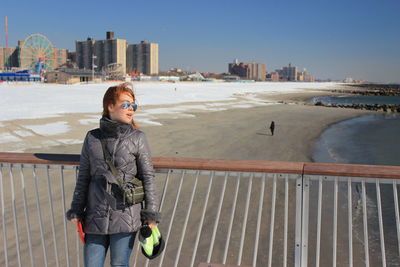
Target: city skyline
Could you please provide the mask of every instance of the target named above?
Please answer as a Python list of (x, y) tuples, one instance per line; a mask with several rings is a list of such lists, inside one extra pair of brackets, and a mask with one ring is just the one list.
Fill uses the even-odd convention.
[(89, 36), (95, 39), (104, 39), (105, 31), (114, 31), (116, 38), (126, 39), (130, 43), (139, 43), (143, 40), (159, 43), (159, 61), (160, 71), (176, 67), (186, 70), (197, 70), (203, 72), (227, 72), (227, 65), (236, 58), (244, 62), (257, 62), (266, 63), (268, 73), (291, 63), (301, 69), (306, 68), (317, 78), (341, 80), (347, 77), (375, 82), (387, 82), (400, 83), (400, 37), (398, 29), (400, 24), (396, 16), (400, 8), (399, 1), (349, 1), (321, 2), (313, 1), (301, 2), (287, 1), (278, 3), (269, 1), (248, 1), (245, 6), (239, 1), (204, 1), (200, 2), (178, 1), (154, 1), (147, 3), (136, 1), (120, 1), (114, 6), (105, 1), (69, 1), (67, 6), (45, 0), (35, 1), (35, 5), (25, 0), (16, 2), (5, 0), (0, 11), (0, 46), (5, 46), (5, 32), (4, 17), (8, 16), (9, 32), (8, 47), (16, 46), (18, 40), (25, 39), (29, 34), (40, 33), (46, 35), (55, 46), (75, 51), (75, 41), (83, 41)]

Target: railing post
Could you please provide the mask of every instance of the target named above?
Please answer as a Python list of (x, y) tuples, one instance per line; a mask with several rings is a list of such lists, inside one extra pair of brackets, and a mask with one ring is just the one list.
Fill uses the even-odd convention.
[(3, 178), (3, 164), (1, 164), (0, 167), (0, 186), (1, 206), (1, 219), (2, 223), (3, 239), (4, 258), (5, 260), (5, 267), (8, 267), (8, 254), (7, 247), (8, 249), (7, 234), (7, 230), (6, 217), (5, 208), (6, 210), (5, 203), (4, 191)]
[(302, 226), (301, 228), (302, 218), (302, 181), (302, 177), (296, 179), (296, 214), (295, 221), (296, 219), (295, 226), (295, 267), (301, 267), (301, 244), (302, 244), (301, 240)]
[(309, 178), (302, 176), (296, 179), (296, 218), (295, 241), (295, 267), (306, 267), (308, 263), (308, 231), (309, 209)]

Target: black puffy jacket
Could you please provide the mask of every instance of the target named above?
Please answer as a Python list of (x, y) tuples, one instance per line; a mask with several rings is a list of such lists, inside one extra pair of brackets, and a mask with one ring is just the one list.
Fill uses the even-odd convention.
[[(82, 149), (80, 160), (79, 172), (70, 209), (66, 215), (68, 219), (75, 218), (84, 221), (84, 233), (99, 234), (109, 234), (135, 232), (140, 228), (142, 221), (159, 221), (158, 205), (159, 201), (156, 195), (154, 173), (151, 155), (144, 132), (134, 128), (131, 125), (111, 120), (104, 116), (100, 121), (100, 128), (89, 131), (86, 135)], [(111, 155), (115, 166), (122, 175), (125, 182), (137, 177), (143, 182), (145, 193), (145, 205), (143, 210), (141, 203), (127, 207), (122, 205), (112, 205), (108, 193), (112, 184), (108, 182), (115, 180), (104, 158), (100, 137), (104, 138), (107, 144), (107, 148)]]

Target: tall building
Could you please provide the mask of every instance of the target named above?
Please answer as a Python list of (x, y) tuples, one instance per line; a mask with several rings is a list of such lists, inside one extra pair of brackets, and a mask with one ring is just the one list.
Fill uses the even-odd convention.
[(302, 72), (298, 72), (297, 75), (297, 81), (304, 81), (304, 77), (305, 75), (304, 74), (306, 73)]
[(287, 80), (290, 81), (296, 81), (298, 80), (297, 73), (298, 71), (296, 66), (293, 66), (293, 68), (289, 62), (289, 65), (287, 67), (283, 67), (283, 72), (286, 74), (282, 76), (285, 77), (287, 77)]
[(55, 67), (53, 68), (57, 68), (67, 63), (68, 61), (68, 55), (69, 51), (66, 49), (56, 49), (56, 58)]
[(0, 69), (5, 69), (19, 66), (18, 58), (19, 52), (18, 47), (9, 47), (8, 50), (4, 47), (0, 47)]
[(306, 69), (303, 69), (303, 71), (299, 71), (297, 67), (292, 67), (290, 63), (287, 67), (283, 67), (283, 68), (275, 71), (279, 73), (279, 80), (282, 81), (296, 81), (313, 82), (315, 81), (315, 77), (308, 73)]
[(142, 41), (138, 44), (128, 45), (127, 52), (127, 72), (139, 72), (148, 75), (158, 74), (159, 70), (158, 61), (158, 49), (159, 45), (156, 43), (150, 43), (146, 41)]
[(265, 81), (266, 77), (266, 64), (262, 63), (247, 63), (248, 65), (249, 71), (248, 75), (249, 79), (260, 81)]
[(94, 54), (93, 48), (94, 46), (94, 42), (96, 42), (92, 39), (94, 38), (88, 37), (86, 41), (76, 41), (76, 62), (78, 66), (78, 68), (83, 69), (92, 69), (92, 57)]
[(95, 40), (89, 36), (86, 41), (76, 41), (76, 61), (78, 68), (83, 69), (92, 69), (94, 62), (94, 67), (96, 71), (107, 71), (108, 68), (115, 68), (116, 65), (123, 76), (126, 74), (126, 57), (127, 41), (123, 39), (114, 39), (114, 32), (107, 32), (106, 40)]
[(266, 75), (267, 79), (265, 80), (271, 81), (275, 81), (273, 82), (279, 81), (279, 73), (277, 72), (270, 72), (272, 73), (269, 73)]
[(266, 64), (262, 63), (254, 63), (256, 62), (246, 63), (241, 62), (239, 63), (236, 59), (235, 62), (228, 65), (228, 72), (234, 75), (237, 75), (242, 78), (254, 80), (259, 81), (265, 81), (266, 77)]
[(279, 73), (280, 80), (289, 81), (297, 81), (298, 79), (298, 69), (295, 65), (293, 68), (289, 62), (289, 65), (284, 67), (280, 70), (277, 70), (275, 71)]
[(229, 63), (228, 67), (228, 71), (230, 74), (239, 76), (241, 78), (246, 79), (247, 77), (247, 69), (248, 69), (246, 64), (241, 62), (242, 63), (236, 62), (234, 63)]
[(315, 77), (307, 72), (305, 68), (302, 73), (303, 75), (303, 81), (306, 82), (313, 82), (315, 81)]

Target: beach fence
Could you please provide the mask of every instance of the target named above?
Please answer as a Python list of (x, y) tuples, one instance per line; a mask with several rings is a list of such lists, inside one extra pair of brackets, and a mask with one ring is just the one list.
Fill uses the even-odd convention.
[[(205, 159), (154, 158), (157, 186), (160, 198), (160, 209), (164, 218), (159, 226), (166, 244), (164, 252), (154, 260), (149, 261), (141, 254), (137, 241), (132, 254), (130, 266), (211, 266), (203, 263), (214, 263), (220, 266), (398, 266), (400, 259), (399, 189), (400, 167), (309, 163), (295, 162), (237, 161)], [(83, 266), (82, 245), (74, 225), (66, 220), (64, 215), (70, 204), (78, 171), (79, 155), (49, 154), (0, 153), (0, 210), (0, 266)]]

